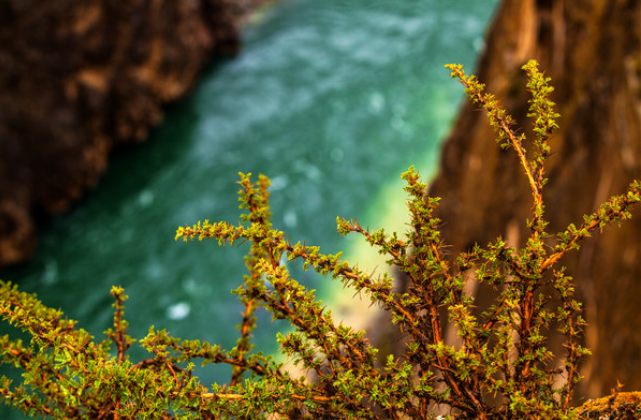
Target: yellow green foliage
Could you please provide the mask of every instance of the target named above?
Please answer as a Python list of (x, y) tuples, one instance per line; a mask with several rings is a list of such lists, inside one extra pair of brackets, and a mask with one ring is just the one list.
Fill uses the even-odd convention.
[[(405, 234), (363, 228), (356, 220), (336, 219), (340, 235), (358, 233), (409, 279), (407, 289), (398, 291), (389, 275), (372, 276), (336, 255), (323, 254), (319, 247), (290, 243), (286, 235), (270, 224), (269, 179), (261, 175), (255, 184), (249, 175), (240, 174), (240, 223), (206, 222), (178, 228), (175, 239), (216, 240), (219, 244), (248, 243), (247, 276), (235, 293), (246, 307), (236, 347), (228, 350), (206, 342), (173, 338), (168, 331), (151, 329), (139, 343), (150, 355), (134, 364), (126, 352), (136, 341), (128, 335), (124, 312), (125, 293), (114, 286), (114, 323), (100, 342), (57, 311), (43, 306), (34, 295), (25, 294), (9, 283), (0, 283), (0, 314), (7, 323), (30, 334), (29, 343), (2, 337), (1, 360), (24, 371), (22, 382), (14, 384), (4, 377), (0, 382), (2, 401), (27, 413), (61, 419), (256, 419), (271, 418), (308, 419), (433, 419), (437, 409), (456, 419), (571, 419), (588, 413), (570, 406), (575, 385), (579, 382), (578, 362), (589, 351), (580, 345), (584, 325), (580, 303), (574, 299), (574, 284), (558, 261), (602, 226), (630, 218), (629, 207), (641, 201), (641, 182), (632, 182), (626, 195), (615, 196), (578, 224), (554, 234), (547, 231), (542, 191), (546, 183), (544, 165), (550, 150), (547, 139), (556, 127), (550, 86), (533, 61), (524, 66), (531, 95), (529, 116), (532, 120), (535, 139), (528, 141), (493, 95), (484, 92), (484, 86), (457, 65), (447, 66), (471, 99), (486, 111), (500, 146), (514, 150), (530, 186), (533, 203), (529, 237), (523, 249), (515, 249), (500, 238), (484, 247), (478, 246), (454, 258), (448, 254), (439, 232), (440, 220), (433, 215), (439, 200), (426, 195), (426, 186), (412, 167), (403, 176), (411, 222)], [(379, 361), (376, 350), (363, 334), (335, 321), (324, 305), (289, 273), (288, 264), (299, 259), (304, 266), (369, 296), (373, 304), (385, 309), (406, 337), (404, 354)], [(314, 379), (293, 376), (271, 357), (255, 352), (251, 340), (256, 308), (265, 308), (275, 319), (288, 320), (292, 331), (278, 337), (282, 352)], [(194, 363), (232, 366), (229, 383), (204, 386), (193, 373)], [(494, 301), (484, 307), (465, 291), (468, 281), (482, 282), (495, 291)], [(557, 327), (565, 340), (563, 354), (553, 354), (548, 339)], [(444, 341), (446, 323), (459, 333), (456, 344)]]

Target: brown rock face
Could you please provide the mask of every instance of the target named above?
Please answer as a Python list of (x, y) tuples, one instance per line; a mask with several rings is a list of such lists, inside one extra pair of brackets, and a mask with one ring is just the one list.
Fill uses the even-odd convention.
[[(504, 0), (488, 37), (487, 47), (476, 73), (489, 90), (502, 100), (502, 105), (520, 122), (526, 123), (527, 99), (524, 74), (520, 67), (530, 58), (537, 59), (556, 89), (553, 98), (562, 117), (559, 121), (561, 128), (551, 140), (553, 154), (548, 163), (549, 182), (545, 196), (547, 217), (551, 222), (548, 232), (562, 231), (569, 223), (581, 224), (583, 214), (594, 212), (599, 204), (614, 194), (623, 193), (630, 181), (641, 178), (641, 3), (635, 0), (603, 1), (599, 0)], [(641, 389), (641, 318), (639, 312), (641, 293), (641, 211), (637, 208), (631, 221), (606, 229), (597, 237), (587, 240), (579, 251), (562, 261), (576, 280), (587, 309), (587, 345), (593, 352), (584, 369), (583, 395), (593, 397), (609, 393), (619, 379), (629, 389)], [(476, 243), (484, 245), (500, 235), (515, 244), (522, 244), (528, 233), (524, 221), (533, 205), (525, 177), (512, 150), (503, 151), (498, 148), (484, 114), (468, 103), (462, 110), (443, 151), (440, 173), (431, 188), (430, 195), (442, 197), (438, 216), (443, 219), (444, 239), (454, 245), (453, 254)]]
[(225, 0), (130, 0), (119, 2), (104, 0), (0, 0), (0, 265), (18, 262), (29, 257), (35, 246), (33, 214), (37, 212), (56, 213), (64, 211), (90, 187), (94, 185), (105, 168), (109, 151), (117, 144), (144, 140), (149, 127), (160, 121), (162, 104), (179, 97), (188, 89), (205, 62), (215, 54), (234, 54), (240, 46), (238, 24), (246, 9), (244, 3)]

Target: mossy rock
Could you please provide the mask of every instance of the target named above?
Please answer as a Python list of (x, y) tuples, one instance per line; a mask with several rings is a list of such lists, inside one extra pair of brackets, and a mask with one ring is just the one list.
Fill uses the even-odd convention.
[(580, 418), (585, 419), (614, 420), (635, 420), (641, 418), (641, 392), (626, 392), (624, 393), (617, 393), (610, 396), (588, 401), (581, 407)]

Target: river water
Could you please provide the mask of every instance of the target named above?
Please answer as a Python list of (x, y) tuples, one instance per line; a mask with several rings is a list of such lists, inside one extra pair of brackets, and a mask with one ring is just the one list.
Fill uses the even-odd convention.
[[(143, 337), (152, 324), (179, 337), (205, 339), (231, 349), (235, 342), (241, 307), (229, 292), (240, 284), (246, 271), (243, 259), (247, 246), (219, 248), (215, 242), (174, 242), (176, 227), (206, 219), (236, 222), (239, 217), (237, 194), (238, 171), (267, 174), (272, 180), (271, 196), (274, 227), (287, 231), (292, 242), (305, 240), (308, 245), (322, 244), (321, 252), (334, 253), (346, 249), (348, 258), (361, 256), (358, 238), (340, 238), (335, 232), (336, 215), (358, 219), (362, 224), (377, 227), (388, 222), (402, 230), (403, 193), (399, 175), (413, 164), (427, 177), (436, 170), (438, 151), (463, 97), (461, 86), (450, 79), (444, 63), (461, 63), (471, 70), (483, 45), (483, 34), (498, 2), (471, 0), (445, 1), (435, 0), (283, 0), (256, 14), (245, 30), (245, 48), (237, 58), (210, 64), (189, 96), (167, 109), (165, 120), (152, 133), (145, 144), (117, 152), (104, 179), (76, 209), (44, 226), (37, 254), (31, 263), (1, 271), (0, 278), (17, 282), (24, 291), (36, 292), (47, 305), (58, 307), (101, 340), (112, 319), (110, 286), (122, 285), (130, 297), (126, 314), (133, 337)], [(271, 353), (276, 347), (275, 332), (287, 328), (261, 312), (256, 339), (259, 348)], [(331, 281), (293, 267), (299, 279), (330, 302), (339, 294), (354, 294), (327, 286)], [(204, 382), (228, 381), (229, 369), (217, 368), (200, 373)], [(132, 358), (141, 358), (143, 351), (133, 348)], [(3, 419), (11, 416), (0, 411)]]

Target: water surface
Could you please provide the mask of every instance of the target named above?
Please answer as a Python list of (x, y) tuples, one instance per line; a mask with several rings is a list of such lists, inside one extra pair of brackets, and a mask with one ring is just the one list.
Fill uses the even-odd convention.
[[(335, 216), (354, 217), (375, 227), (384, 220), (400, 220), (397, 187), (400, 174), (413, 164), (426, 176), (435, 171), (438, 151), (462, 99), (462, 88), (450, 78), (443, 64), (457, 62), (471, 69), (483, 44), (482, 37), (497, 1), (460, 0), (455, 2), (403, 0), (284, 0), (259, 13), (245, 31), (245, 50), (236, 58), (210, 64), (189, 97), (168, 108), (165, 120), (152, 133), (146, 143), (117, 153), (101, 183), (76, 209), (44, 226), (37, 254), (30, 264), (0, 272), (0, 278), (17, 281), (22, 289), (36, 293), (50, 306), (59, 307), (99, 338), (110, 325), (112, 315), (110, 286), (122, 285), (130, 297), (126, 313), (132, 336), (144, 337), (150, 325), (170, 330), (176, 337), (205, 339), (230, 348), (235, 344), (241, 308), (229, 291), (239, 285), (245, 272), (243, 257), (247, 247), (218, 247), (215, 242), (187, 244), (173, 240), (177, 226), (204, 220), (237, 222), (239, 213), (237, 198), (238, 171), (267, 174), (272, 180), (272, 206), (274, 226), (287, 232), (293, 242), (305, 240), (309, 245), (322, 244), (323, 253), (355, 248), (356, 240), (341, 238), (335, 233)], [(261, 330), (254, 334), (261, 350), (274, 351), (276, 330), (286, 328), (263, 314), (260, 320)], [(323, 294), (329, 281), (306, 272), (298, 278)], [(204, 382), (227, 381), (229, 370), (219, 368), (201, 373)], [(139, 358), (143, 353), (133, 348), (132, 357)]]

